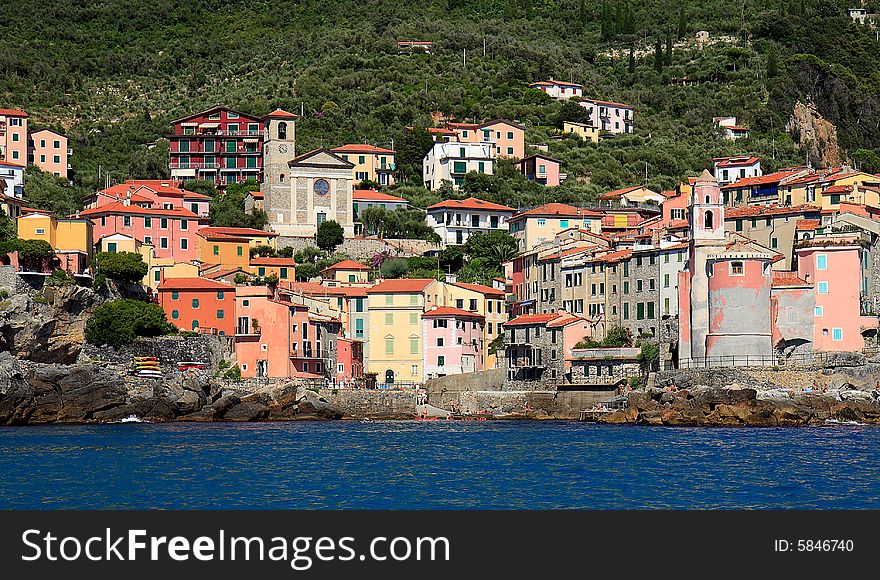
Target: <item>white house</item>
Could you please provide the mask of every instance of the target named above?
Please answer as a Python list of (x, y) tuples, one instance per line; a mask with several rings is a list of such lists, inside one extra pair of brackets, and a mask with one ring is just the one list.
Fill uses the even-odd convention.
[(23, 194), (24, 175), (25, 165), (4, 161), (0, 161), (0, 193), (12, 197), (21, 198)]
[(713, 123), (724, 131), (724, 138), (730, 140), (735, 140), (740, 138), (749, 136), (749, 128), (737, 125), (737, 117), (713, 117)]
[(739, 179), (762, 176), (761, 159), (755, 156), (733, 156), (731, 157), (725, 157), (713, 158), (713, 162), (714, 168), (713, 173), (720, 186), (723, 186), (734, 182)]
[(439, 190), (443, 181), (452, 182), (453, 188), (457, 190), (465, 175), (471, 171), (487, 174), (493, 174), (493, 160), (494, 146), (490, 143), (478, 142), (476, 143), (443, 142), (435, 144), (425, 157), (423, 161), (423, 178), (426, 188), (433, 190)]
[(561, 99), (580, 98), (583, 94), (583, 85), (555, 80), (551, 78), (547, 81), (541, 81), (530, 84), (530, 88), (541, 90), (550, 96), (555, 99)]
[(508, 220), (516, 212), (513, 208), (483, 200), (472, 198), (461, 200), (448, 199), (427, 208), (427, 222), (435, 231), (440, 236), (442, 245), (463, 245), (469, 236), (475, 233), (488, 232), (495, 230), (509, 230)]
[(588, 111), (590, 119), (589, 125), (596, 127), (603, 132), (615, 134), (632, 133), (634, 118), (632, 106), (621, 103), (588, 99), (579, 100), (579, 104)]
[(851, 20), (855, 23), (859, 24), (864, 25), (867, 17), (867, 12), (865, 8), (848, 8), (848, 14)]

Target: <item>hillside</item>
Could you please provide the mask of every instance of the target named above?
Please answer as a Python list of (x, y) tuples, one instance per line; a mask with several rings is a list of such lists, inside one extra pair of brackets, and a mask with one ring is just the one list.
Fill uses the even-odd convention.
[[(307, 113), (297, 127), (298, 151), (350, 142), (401, 143), (406, 125), (430, 125), (430, 111), (441, 111), (458, 119), (508, 117), (525, 123), (529, 142), (551, 142), (551, 154), (563, 160), (571, 180), (554, 194), (563, 199), (584, 200), (603, 190), (643, 181), (662, 189), (708, 165), (712, 156), (748, 152), (764, 155), (770, 169), (807, 160), (783, 129), (797, 99), (811, 98), (823, 115), (838, 126), (841, 145), (868, 170), (880, 170), (877, 145), (880, 141), (880, 46), (872, 30), (849, 23), (845, 3), (814, 0), (768, 0), (733, 4), (714, 0), (681, 4), (669, 0), (605, 3), (594, 0), (428, 0), (417, 3), (378, 0), (228, 1), (112, 0), (107, 2), (22, 0), (3, 9), (8, 24), (0, 44), (0, 102), (30, 111), (33, 125), (55, 125), (71, 136), (78, 184), (94, 188), (99, 164), (115, 178), (161, 176), (166, 163), (162, 147), (146, 148), (167, 132), (170, 119), (220, 103), (261, 115), (277, 107)], [(550, 76), (584, 83), (586, 96), (631, 103), (636, 106), (635, 136), (618, 137), (598, 146), (548, 138), (562, 107), (526, 84)], [(732, 114), (754, 130), (750, 139), (731, 143), (718, 139), (710, 118)], [(430, 55), (398, 55), (396, 41), (433, 40), (437, 49)], [(697, 30), (707, 30), (715, 43), (700, 50), (691, 42)], [(664, 64), (655, 63), (658, 42)]]

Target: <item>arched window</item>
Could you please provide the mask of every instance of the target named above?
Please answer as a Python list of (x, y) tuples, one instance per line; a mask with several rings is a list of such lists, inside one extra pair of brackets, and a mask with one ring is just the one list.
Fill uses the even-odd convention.
[(704, 217), (704, 229), (714, 229), (714, 213), (710, 211), (706, 211)]
[(282, 140), (283, 140), (287, 139), (286, 134), (287, 129), (287, 125), (286, 122), (280, 122), (278, 126), (278, 138)]
[(284, 183), (285, 177), (286, 176), (282, 173), (283, 174), (279, 174), (279, 179), (280, 183)]
[(705, 203), (708, 204), (710, 203), (710, 196), (708, 195), (706, 195), (705, 199)]
[(387, 369), (385, 375), (385, 383), (388, 384), (393, 384), (394, 382), (394, 371), (390, 369)]

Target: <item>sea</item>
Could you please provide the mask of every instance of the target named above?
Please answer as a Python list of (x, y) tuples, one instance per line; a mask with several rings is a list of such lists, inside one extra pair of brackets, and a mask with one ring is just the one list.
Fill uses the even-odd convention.
[(117, 424), (111, 425), (0, 427), (0, 509), (710, 509), (880, 509), (880, 428), (855, 425), (834, 425), (804, 428), (675, 428), (546, 421), (341, 421), (323, 422)]

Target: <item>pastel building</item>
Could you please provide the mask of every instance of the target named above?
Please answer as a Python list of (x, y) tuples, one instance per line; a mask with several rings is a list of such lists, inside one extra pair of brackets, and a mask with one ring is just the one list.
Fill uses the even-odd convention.
[(347, 338), (337, 338), (337, 345), (336, 372), (335, 379), (337, 383), (343, 386), (348, 386), (352, 384), (356, 384), (364, 379), (364, 341)]
[(429, 297), (439, 295), (440, 282), (434, 279), (391, 279), (383, 281), (368, 289), (368, 309), (369, 333), (371, 344), (366, 370), (377, 374), (377, 382), (388, 385), (403, 382), (422, 382), (424, 375), (424, 350), (421, 317), (432, 303)]
[(80, 216), (89, 218), (94, 226), (94, 236), (99, 239), (114, 234), (124, 234), (132, 237), (144, 244), (153, 246), (156, 258), (170, 259), (176, 262), (185, 262), (197, 259), (198, 251), (196, 240), (200, 225), (208, 220), (182, 207), (168, 209), (150, 206), (148, 201), (140, 205), (127, 201), (112, 203), (80, 212)]
[(495, 368), (497, 364), (496, 354), (489, 352), (491, 342), (503, 333), (503, 325), (509, 318), (504, 304), (505, 291), (478, 284), (454, 282), (435, 287), (438, 291), (442, 291), (442, 295), (429, 296), (429, 300), (432, 304), (447, 306), (481, 316), (483, 320), (482, 360), (483, 368)]
[(22, 110), (12, 109), (0, 109), (0, 163), (11, 163), (17, 166), (24, 166), (27, 162), (28, 134), (28, 114)]
[(179, 182), (168, 180), (127, 180), (124, 182), (96, 192), (88, 197), (85, 201), (86, 207), (90, 209), (114, 203), (127, 203), (150, 207), (160, 207), (164, 209), (172, 209), (179, 208), (186, 209), (202, 218), (208, 218), (211, 198), (206, 195), (183, 189)]
[(538, 207), (517, 213), (508, 219), (511, 234), (519, 241), (521, 250), (528, 250), (539, 244), (553, 239), (560, 233), (571, 228), (582, 229), (596, 233), (601, 232), (603, 214), (592, 210), (559, 203), (548, 203)]
[(876, 332), (878, 321), (876, 314), (869, 315), (868, 299), (870, 284), (869, 274), (870, 268), (868, 252), (863, 248), (860, 233), (836, 233), (816, 237), (799, 243), (796, 249), (798, 269), (798, 276), (815, 288), (815, 310), (813, 348), (817, 351), (861, 351), (865, 345), (863, 331)]
[(406, 199), (378, 191), (358, 189), (354, 191), (352, 196), (354, 211), (354, 219), (358, 219), (361, 211), (370, 207), (376, 207), (384, 209), (388, 211), (393, 211), (399, 208), (407, 208), (408, 202)]
[(293, 258), (275, 257), (265, 257), (255, 256), (250, 259), (249, 265), (251, 274), (262, 278), (270, 276), (275, 276), (280, 281), (295, 279), (295, 262)]
[(574, 134), (586, 141), (597, 143), (600, 141), (600, 132), (598, 126), (583, 123), (568, 121), (564, 121), (562, 130), (564, 134)]
[(212, 333), (232, 336), (235, 328), (235, 286), (202, 278), (194, 278), (171, 278), (162, 280), (158, 286), (158, 300), (166, 315), (167, 320), (178, 328), (183, 330)]
[(51, 213), (34, 212), (19, 217), (17, 221), (18, 238), (22, 239), (47, 241), (55, 252), (55, 257), (58, 261), (58, 267), (74, 275), (88, 274), (90, 270), (91, 259), (93, 254), (93, 223), (89, 220), (84, 218), (56, 219)]
[(264, 246), (275, 247), (276, 233), (250, 228), (212, 227), (203, 227), (197, 231), (197, 249), (196, 258), (205, 264), (216, 264), (226, 267), (239, 267), (245, 270), (250, 268), (250, 248)]
[[(736, 234), (726, 234), (724, 228), (724, 206), (720, 188), (712, 175), (706, 170), (695, 182), (688, 217), (691, 228), (688, 265), (679, 275), (679, 359), (703, 364), (738, 355), (742, 356), (741, 364), (748, 364), (745, 355), (768, 356), (773, 353), (771, 309), (772, 262), (779, 258), (778, 254)], [(735, 359), (729, 359), (730, 364), (736, 364)]]
[(172, 132), (169, 136), (169, 164), (172, 180), (203, 179), (212, 181), (219, 187), (248, 180), (262, 181), (264, 128), (263, 119), (224, 107), (219, 106), (172, 121)]
[(443, 182), (449, 182), (457, 190), (467, 173), (472, 171), (492, 175), (494, 167), (495, 147), (492, 143), (475, 142), (477, 143), (443, 142), (434, 145), (423, 160), (423, 179), (426, 188), (433, 190), (439, 190)]
[(633, 133), (634, 111), (632, 106), (622, 103), (589, 99), (582, 99), (578, 103), (587, 110), (589, 117), (589, 125), (599, 128), (601, 132), (614, 134)]
[(483, 370), (483, 330), (484, 318), (478, 314), (448, 307), (435, 307), (422, 314), (422, 334), (425, 343), (423, 366), (426, 379), (444, 376), (451, 374), (471, 373)]
[(68, 144), (68, 138), (59, 132), (49, 129), (43, 129), (30, 133), (28, 143), (28, 163), (38, 167), (43, 171), (68, 180), (70, 170), (69, 157), (73, 153)]
[(321, 271), (322, 283), (330, 287), (342, 285), (360, 285), (365, 286), (370, 284), (368, 276), (371, 268), (361, 263), (348, 259), (337, 263)]
[(543, 154), (535, 154), (523, 158), (517, 162), (517, 165), (524, 176), (531, 181), (547, 186), (558, 186), (561, 182), (560, 161)]
[(762, 176), (761, 158), (754, 156), (732, 156), (730, 157), (719, 157), (713, 159), (714, 175), (720, 186), (726, 185), (740, 179)]
[(715, 117), (712, 122), (721, 129), (723, 138), (732, 141), (749, 136), (749, 129), (746, 127), (738, 125), (736, 117)]
[(571, 82), (566, 82), (557, 80), (550, 78), (549, 80), (536, 82), (529, 85), (530, 88), (537, 89), (542, 91), (554, 99), (563, 99), (578, 98), (583, 96), (583, 85)]
[(513, 208), (471, 197), (463, 200), (448, 199), (427, 208), (427, 223), (440, 237), (442, 245), (461, 245), (465, 243), (470, 235), (498, 230), (509, 230), (508, 221), (516, 212)]
[(331, 151), (345, 160), (354, 164), (353, 175), (355, 183), (366, 181), (377, 183), (381, 186), (386, 186), (394, 183), (393, 174), (395, 167), (395, 154), (393, 150), (365, 144), (351, 144), (331, 149)]
[(0, 161), (0, 194), (10, 197), (22, 199), (23, 192), (25, 165), (7, 161)]

